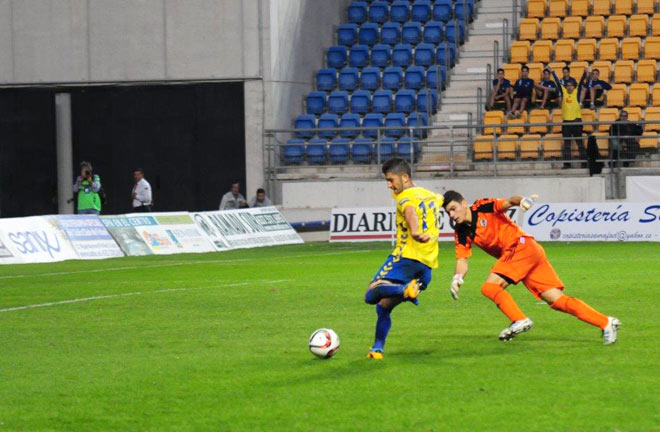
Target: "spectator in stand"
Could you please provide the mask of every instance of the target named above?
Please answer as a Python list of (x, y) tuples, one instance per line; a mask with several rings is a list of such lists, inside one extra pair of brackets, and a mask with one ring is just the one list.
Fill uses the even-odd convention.
[(552, 71), (553, 77), (557, 86), (562, 91), (560, 96), (563, 122), (562, 126), (563, 146), (562, 151), (564, 162), (563, 169), (570, 168), (571, 152), (571, 141), (574, 140), (577, 145), (581, 159), (586, 159), (586, 154), (583, 142), (582, 131), (581, 107), (578, 101), (580, 87), (575, 88), (574, 81), (566, 80), (566, 86), (561, 85), (560, 81), (556, 74)]
[(529, 69), (527, 66), (523, 66), (521, 70), (522, 77), (517, 80), (513, 88), (514, 94), (514, 99), (512, 109), (512, 114), (516, 117), (520, 117), (521, 111), (525, 110), (531, 103), (532, 92), (534, 89), (534, 82), (528, 77)]
[(134, 171), (134, 176), (135, 184), (132, 191), (132, 206), (134, 212), (151, 212), (152, 200), (152, 190), (150, 184), (144, 177), (143, 169), (139, 168)]
[(272, 201), (268, 198), (267, 199), (265, 191), (262, 187), (256, 190), (256, 195), (250, 200), (248, 204), (250, 208), (259, 207), (265, 207), (273, 205)]
[(595, 109), (595, 101), (601, 97), (604, 91), (610, 90), (612, 88), (610, 84), (604, 81), (600, 80), (598, 69), (593, 69), (588, 77), (586, 70), (581, 80), (582, 89), (580, 95), (580, 102), (584, 107), (589, 100), (591, 109)]
[(555, 100), (558, 96), (558, 90), (556, 85), (551, 76), (550, 72), (547, 68), (543, 73), (543, 76), (539, 83), (535, 85), (535, 89), (537, 96), (537, 101), (539, 97), (542, 99), (540, 107), (542, 109), (544, 109), (549, 101)]
[(624, 159), (623, 165), (626, 167), (630, 164), (625, 160), (635, 159), (639, 149), (639, 144), (636, 137), (642, 136), (643, 131), (643, 127), (628, 120), (628, 114), (625, 110), (621, 110), (618, 121), (610, 127), (609, 133), (611, 137), (609, 142), (611, 154), (613, 160)]
[(100, 214), (101, 210), (101, 200), (99, 194), (101, 187), (100, 177), (98, 175), (94, 175), (91, 163), (83, 160), (80, 164), (81, 172), (73, 185), (73, 192), (77, 194), (77, 214)]
[(504, 77), (504, 70), (500, 68), (497, 72), (497, 78), (493, 80), (493, 87), (489, 104), (489, 109), (493, 109), (496, 102), (501, 100), (505, 101), (507, 111), (506, 112), (507, 115), (510, 115), (511, 109), (512, 89), (510, 81)]
[(230, 191), (223, 195), (220, 203), (219, 210), (227, 210), (243, 208), (248, 207), (245, 199), (240, 192), (240, 184), (241, 183), (237, 182), (232, 183)]
[(563, 76), (561, 80), (559, 81), (562, 86), (566, 87), (569, 81), (572, 81), (574, 87), (577, 87), (578, 85), (577, 81), (572, 77), (570, 75), (570, 68), (565, 66), (562, 70)]

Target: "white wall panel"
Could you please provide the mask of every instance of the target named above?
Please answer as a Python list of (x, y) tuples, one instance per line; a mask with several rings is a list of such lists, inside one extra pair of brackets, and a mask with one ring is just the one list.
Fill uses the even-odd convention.
[(0, 83), (5, 83), (13, 80), (13, 66), (12, 27), (12, 7), (10, 0), (0, 0)]

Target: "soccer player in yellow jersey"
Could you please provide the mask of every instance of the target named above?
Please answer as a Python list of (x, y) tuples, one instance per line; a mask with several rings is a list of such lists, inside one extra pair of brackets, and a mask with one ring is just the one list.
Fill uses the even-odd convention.
[(432, 269), (437, 268), (439, 217), (443, 202), (442, 196), (420, 187), (415, 186), (412, 181), (410, 164), (400, 158), (393, 158), (383, 164), (382, 171), (396, 201), (396, 218), (397, 228), (395, 249), (373, 278), (365, 295), (365, 303), (376, 305), (377, 319), (374, 343), (367, 357), (373, 359), (382, 359), (385, 342), (391, 326), (391, 310), (405, 300), (418, 304), (419, 291), (426, 289), (432, 279)]

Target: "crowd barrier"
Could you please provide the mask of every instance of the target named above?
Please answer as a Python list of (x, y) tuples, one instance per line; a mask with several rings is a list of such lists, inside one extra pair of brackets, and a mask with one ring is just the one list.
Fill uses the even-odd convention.
[(266, 246), (303, 243), (301, 238), (275, 207), (256, 208), (224, 211), (156, 213), (146, 213), (104, 216), (88, 215), (55, 215), (0, 219), (0, 264), (53, 262), (74, 259), (101, 259), (125, 256), (134, 256), (158, 254), (199, 253)]

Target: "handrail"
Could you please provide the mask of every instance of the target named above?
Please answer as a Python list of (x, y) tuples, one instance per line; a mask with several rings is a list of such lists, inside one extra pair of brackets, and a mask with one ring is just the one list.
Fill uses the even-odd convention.
[(510, 62), (509, 53), (509, 38), (506, 36), (509, 34), (508, 25), (508, 21), (507, 19), (503, 19), (502, 33), (503, 43), (503, 53), (505, 60), (506, 58), (506, 62)]

